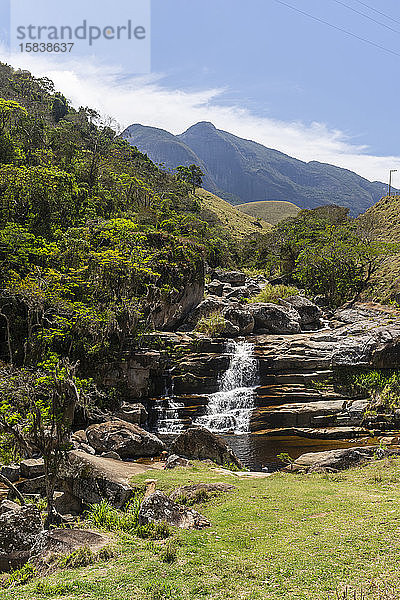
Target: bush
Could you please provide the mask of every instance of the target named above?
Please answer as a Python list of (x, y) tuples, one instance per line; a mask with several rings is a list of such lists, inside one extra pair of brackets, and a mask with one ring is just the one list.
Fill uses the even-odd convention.
[(139, 512), (142, 499), (142, 494), (136, 494), (123, 511), (114, 508), (105, 500), (98, 504), (92, 504), (86, 514), (86, 521), (91, 526), (109, 531), (121, 531), (133, 534), (145, 539), (163, 539), (170, 536), (170, 530), (167, 524), (163, 523), (151, 523), (144, 525), (139, 525)]
[(226, 324), (225, 318), (220, 311), (216, 311), (207, 316), (208, 317), (203, 316), (198, 322), (196, 326), (195, 331), (208, 335), (211, 337), (216, 337), (224, 331)]
[(278, 303), (280, 299), (299, 294), (299, 290), (293, 286), (279, 285), (275, 285), (267, 284), (260, 293), (256, 296), (250, 299), (251, 304), (252, 303), (260, 302), (265, 303)]
[(27, 562), (24, 566), (17, 570), (13, 571), (3, 583), (3, 587), (7, 588), (22, 585), (26, 583), (36, 576), (37, 576), (37, 572), (35, 568), (31, 563)]
[(169, 564), (174, 562), (176, 561), (178, 552), (177, 548), (177, 544), (175, 540), (168, 540), (165, 545), (162, 549), (160, 553), (160, 557), (161, 561)]

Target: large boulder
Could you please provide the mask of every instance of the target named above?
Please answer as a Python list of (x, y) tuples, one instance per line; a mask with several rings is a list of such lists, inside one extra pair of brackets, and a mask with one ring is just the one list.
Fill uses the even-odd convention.
[(0, 570), (6, 571), (21, 565), (28, 560), (30, 554), (39, 534), (43, 531), (43, 527), (40, 514), (36, 507), (32, 505), (28, 505), (14, 510), (10, 510), (0, 515)]
[(320, 308), (306, 297), (298, 295), (294, 295), (281, 300), (280, 302), (282, 306), (294, 308), (300, 315), (300, 324), (302, 329), (316, 328), (320, 326), (323, 314)]
[(86, 435), (89, 443), (99, 454), (111, 451), (118, 453), (121, 458), (135, 458), (155, 456), (161, 453), (165, 448), (164, 443), (155, 435), (144, 430), (137, 425), (123, 421), (117, 420), (90, 426), (86, 431)]
[[(302, 455), (296, 459), (292, 466), (294, 470), (304, 470), (308, 472), (331, 470), (341, 470), (346, 469), (364, 462), (374, 457), (377, 451), (379, 455), (379, 447), (355, 447), (328, 451), (307, 453)], [(396, 450), (390, 450), (391, 453), (395, 454)], [(384, 449), (382, 453), (386, 452)]]
[(179, 434), (171, 446), (171, 452), (189, 459), (193, 459), (204, 460), (209, 459), (221, 465), (234, 465), (242, 469), (242, 465), (240, 461), (222, 438), (202, 427), (192, 427)]
[(133, 424), (142, 425), (146, 423), (148, 416), (146, 409), (143, 404), (139, 403), (132, 403), (124, 402), (116, 415), (116, 417), (122, 420)]
[(35, 478), (44, 475), (45, 471), (44, 462), (45, 461), (41, 458), (37, 459), (27, 459), (22, 461), (20, 465), (20, 473), (21, 477), (28, 478)]
[(243, 286), (246, 282), (246, 276), (244, 273), (236, 271), (224, 271), (220, 269), (215, 269), (211, 274), (211, 279), (212, 281), (216, 280), (220, 282), (229, 284), (235, 287), (238, 286)]
[(249, 310), (245, 310), (238, 307), (230, 307), (223, 312), (224, 319), (225, 318), (235, 326), (238, 327), (240, 335), (248, 335), (252, 333), (254, 329), (255, 321), (253, 316)]
[(259, 330), (274, 334), (292, 334), (299, 333), (301, 330), (300, 324), (301, 320), (300, 314), (293, 308), (284, 307), (273, 303), (253, 303), (248, 306), (250, 312), (253, 316), (255, 321), (255, 330)]
[(112, 538), (105, 534), (85, 529), (54, 529), (47, 531), (43, 531), (38, 537), (36, 542), (31, 551), (33, 562), (36, 564), (41, 564), (48, 557), (52, 555), (69, 554), (83, 548), (96, 552), (107, 546), (112, 542)]
[(199, 320), (203, 317), (207, 318), (213, 313), (217, 312), (221, 312), (225, 309), (229, 307), (230, 303), (225, 299), (218, 297), (214, 296), (210, 296), (201, 302), (200, 302), (196, 308), (191, 312), (186, 321), (185, 326), (183, 329), (195, 327)]
[[(71, 512), (80, 503), (85, 506), (98, 503), (105, 499), (114, 507), (121, 508), (128, 502), (132, 495), (132, 489), (128, 481), (129, 477), (134, 475), (134, 471), (130, 471), (131, 463), (127, 464), (73, 450), (69, 453), (57, 483), (57, 489), (66, 493), (62, 502), (69, 501)], [(70, 512), (66, 505), (65, 511)]]
[(19, 480), (20, 476), (20, 466), (16, 464), (12, 464), (10, 465), (3, 465), (0, 470), (1, 475), (5, 477), (11, 482), (13, 483)]
[(210, 522), (206, 518), (196, 511), (176, 503), (163, 493), (156, 491), (144, 499), (139, 510), (139, 524), (145, 525), (151, 522), (159, 523), (164, 522), (176, 527), (187, 529), (201, 529), (210, 526)]

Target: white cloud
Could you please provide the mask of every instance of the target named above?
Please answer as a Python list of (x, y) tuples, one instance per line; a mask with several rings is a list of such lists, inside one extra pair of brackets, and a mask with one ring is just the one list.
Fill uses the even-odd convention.
[(75, 106), (85, 105), (95, 108), (103, 114), (114, 117), (123, 128), (135, 122), (162, 128), (175, 134), (180, 133), (198, 121), (211, 121), (217, 128), (226, 130), (238, 136), (253, 140), (307, 162), (313, 160), (330, 163), (356, 172), (370, 180), (386, 181), (389, 169), (398, 168), (400, 177), (400, 156), (375, 156), (368, 153), (368, 147), (354, 144), (349, 137), (339, 130), (333, 130), (320, 123), (305, 124), (300, 122), (287, 122), (256, 116), (249, 111), (238, 106), (226, 106), (217, 102), (223, 90), (217, 89), (190, 92), (164, 87), (161, 75), (129, 77), (119, 69), (112, 68), (108, 65), (97, 65), (85, 61), (56, 64), (46, 57), (34, 57), (25, 54), (9, 57), (5, 60), (15, 67), (28, 69), (37, 76), (49, 76), (55, 83), (57, 88), (65, 94)]

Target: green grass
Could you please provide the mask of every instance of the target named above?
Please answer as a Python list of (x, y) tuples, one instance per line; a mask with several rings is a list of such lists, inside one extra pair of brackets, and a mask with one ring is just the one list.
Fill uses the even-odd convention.
[[(143, 540), (125, 533), (119, 534), (118, 551), (114, 558), (82, 568), (61, 571), (40, 581), (36, 580), (15, 589), (0, 591), (0, 598), (4, 600), (38, 600), (45, 598), (76, 600), (205, 600), (334, 600), (345, 597), (336, 593), (348, 587), (347, 598), (353, 600), (353, 591), (360, 600), (362, 591), (366, 600), (394, 600), (400, 598), (400, 460), (384, 460), (338, 474), (316, 474), (308, 475), (277, 473), (266, 479), (243, 480), (233, 475), (224, 475), (198, 463), (193, 468), (156, 472), (158, 489), (169, 491), (183, 484), (222, 481), (236, 484), (236, 490), (195, 506), (210, 519), (212, 527), (201, 531), (176, 531), (172, 539), (157, 541)], [(148, 473), (134, 479), (139, 485), (148, 477)], [(388, 590), (387, 594), (379, 595), (379, 590)]]
[(209, 316), (205, 316), (201, 317), (196, 326), (194, 331), (208, 335), (211, 337), (215, 337), (223, 332), (226, 326), (226, 322), (224, 317), (220, 311), (213, 311)]
[(234, 238), (239, 239), (256, 234), (268, 233), (271, 229), (270, 223), (263, 219), (257, 219), (245, 213), (229, 203), (215, 195), (201, 188), (196, 190), (196, 196), (200, 203), (201, 211), (201, 217), (207, 221), (212, 225), (219, 225), (224, 227)]
[(299, 293), (298, 289), (292, 286), (281, 285), (275, 285), (267, 284), (257, 296), (251, 298), (250, 301), (252, 303), (256, 303), (260, 302), (265, 303), (276, 303), (280, 300)]
[(262, 219), (275, 226), (279, 222), (287, 218), (296, 216), (301, 209), (293, 203), (284, 201), (260, 201), (258, 202), (253, 202), (237, 205), (236, 208), (246, 214), (253, 216), (253, 217)]

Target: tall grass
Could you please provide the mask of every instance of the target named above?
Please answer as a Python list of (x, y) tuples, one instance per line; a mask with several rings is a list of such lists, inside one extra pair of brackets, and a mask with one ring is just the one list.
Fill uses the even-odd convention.
[(220, 311), (216, 311), (207, 316), (203, 316), (198, 322), (196, 326), (195, 331), (208, 335), (211, 337), (215, 337), (223, 332), (225, 328), (226, 324), (225, 318)]
[(287, 286), (282, 284), (276, 285), (267, 284), (258, 295), (250, 299), (250, 303), (256, 303), (260, 302), (265, 303), (278, 303), (280, 299), (283, 299), (293, 295), (298, 295), (299, 291), (296, 287), (292, 286)]
[(97, 504), (91, 505), (85, 516), (86, 523), (91, 526), (108, 531), (125, 532), (136, 535), (145, 539), (163, 539), (169, 537), (170, 533), (170, 527), (165, 523), (150, 523), (142, 526), (139, 521), (139, 512), (142, 499), (142, 495), (135, 495), (124, 510), (119, 510), (113, 507), (105, 500)]

